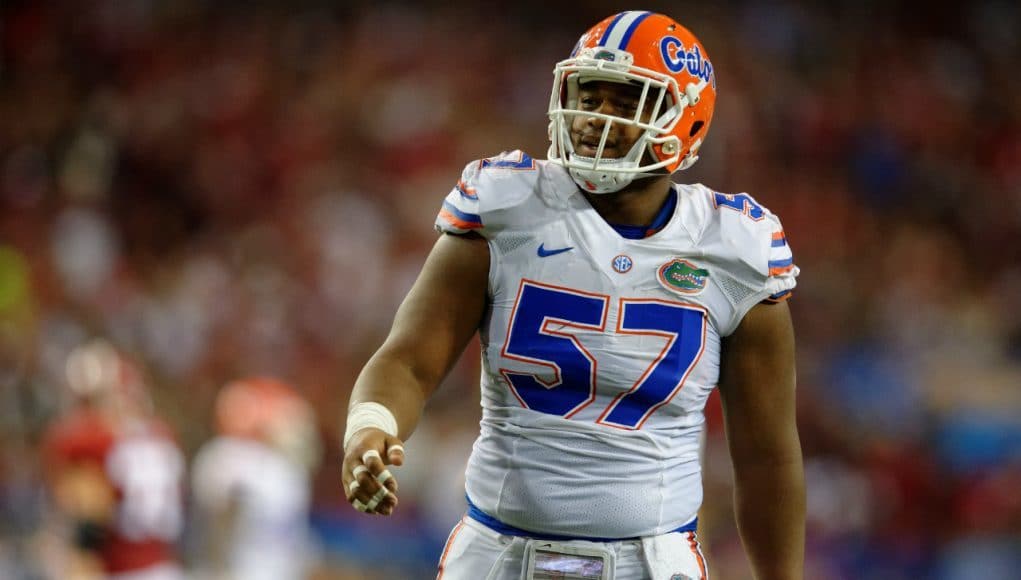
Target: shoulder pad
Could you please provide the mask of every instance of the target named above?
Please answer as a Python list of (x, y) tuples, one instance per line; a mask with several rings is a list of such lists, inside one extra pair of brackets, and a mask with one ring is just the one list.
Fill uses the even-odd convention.
[(743, 314), (755, 304), (764, 300), (779, 301), (787, 298), (796, 284), (796, 277), (799, 272), (779, 218), (747, 193), (730, 194), (720, 193), (700, 185), (694, 186), (695, 204), (702, 219), (698, 225), (701, 232), (700, 243), (706, 253), (719, 261), (735, 284), (728, 285), (733, 302), (738, 306), (739, 317), (733, 321), (735, 326)]
[(499, 230), (509, 225), (506, 212), (523, 204), (537, 193), (541, 179), (542, 164), (521, 151), (517, 150), (474, 161), (465, 166), (460, 178), (444, 200), (434, 225), (439, 231), (459, 234), (475, 232), (490, 238)]

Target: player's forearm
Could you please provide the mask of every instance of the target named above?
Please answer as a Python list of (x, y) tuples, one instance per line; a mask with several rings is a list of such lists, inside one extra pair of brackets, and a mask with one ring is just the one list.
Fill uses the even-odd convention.
[(353, 389), (350, 405), (365, 402), (374, 402), (382, 404), (392, 413), (397, 422), (398, 430), (397, 436), (404, 440), (410, 436), (422, 414), (426, 400), (436, 387), (439, 380), (416, 370), (412, 363), (384, 351), (380, 351), (373, 356), (363, 369), (357, 380)]
[(735, 458), (735, 510), (738, 527), (754, 571), (756, 580), (801, 580), (803, 576), (805, 521), (805, 491), (803, 465), (800, 452), (792, 452), (784, 457), (771, 460), (760, 458), (745, 461)]

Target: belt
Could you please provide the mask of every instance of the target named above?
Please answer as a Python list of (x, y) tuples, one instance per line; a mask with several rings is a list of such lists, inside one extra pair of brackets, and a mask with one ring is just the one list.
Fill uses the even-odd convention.
[[(579, 537), (548, 534), (526, 530), (511, 526), (486, 513), (476, 506), (466, 494), (468, 507), (467, 516), (503, 535), (534, 538), (534, 539), (559, 541), (582, 540), (597, 542), (611, 542), (635, 540), (641, 539), (639, 537), (617, 538), (589, 537)], [(694, 532), (697, 527), (698, 517), (678, 528), (666, 533), (683, 532)]]

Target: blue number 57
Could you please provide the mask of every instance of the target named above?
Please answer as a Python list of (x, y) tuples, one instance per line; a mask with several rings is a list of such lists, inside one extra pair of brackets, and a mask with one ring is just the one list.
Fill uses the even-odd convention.
[[(522, 405), (537, 411), (569, 418), (595, 400), (599, 361), (584, 347), (575, 334), (579, 330), (606, 332), (606, 323), (610, 300), (608, 296), (551, 286), (523, 279), (502, 355), (508, 358), (549, 367), (554, 372), (551, 380), (533, 374), (501, 370)], [(614, 332), (621, 334), (662, 336), (667, 342), (631, 388), (617, 396), (602, 413), (596, 422), (626, 429), (639, 429), (652, 413), (670, 401), (678, 392), (703, 351), (706, 325), (705, 310), (692, 305), (655, 299), (622, 299), (618, 303), (618, 324)]]

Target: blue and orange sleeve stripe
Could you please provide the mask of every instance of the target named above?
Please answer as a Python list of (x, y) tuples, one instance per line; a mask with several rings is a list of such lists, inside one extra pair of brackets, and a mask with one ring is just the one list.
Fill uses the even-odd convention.
[(789, 299), (793, 294), (793, 289), (789, 289), (772, 295), (764, 299), (765, 302), (774, 303), (778, 303), (783, 302)]
[(782, 259), (772, 260), (768, 261), (769, 275), (772, 276), (781, 275), (794, 269), (793, 257), (790, 257)]
[(462, 211), (450, 202), (445, 200), (438, 215), (437, 221), (442, 221), (456, 229), (467, 231), (482, 229), (483, 225), (480, 215)]
[(794, 263), (793, 255), (783, 229), (771, 233), (768, 265), (768, 277), (790, 278), (788, 288), (764, 298), (764, 302), (775, 303), (783, 302), (792, 296), (794, 283), (792, 278), (797, 275), (797, 267)]
[(478, 201), (478, 196), (476, 190), (473, 188), (468, 186), (467, 182), (463, 178), (456, 183), (455, 189), (464, 199), (472, 201)]
[(434, 223), (435, 229), (446, 233), (463, 234), (484, 231), (484, 225), (480, 209), (479, 180), (479, 162), (473, 161), (465, 166), (460, 177), (444, 199)]
[(778, 276), (789, 272), (795, 269), (792, 252), (788, 244), (785, 232), (781, 228), (771, 234), (768, 264), (768, 276)]

